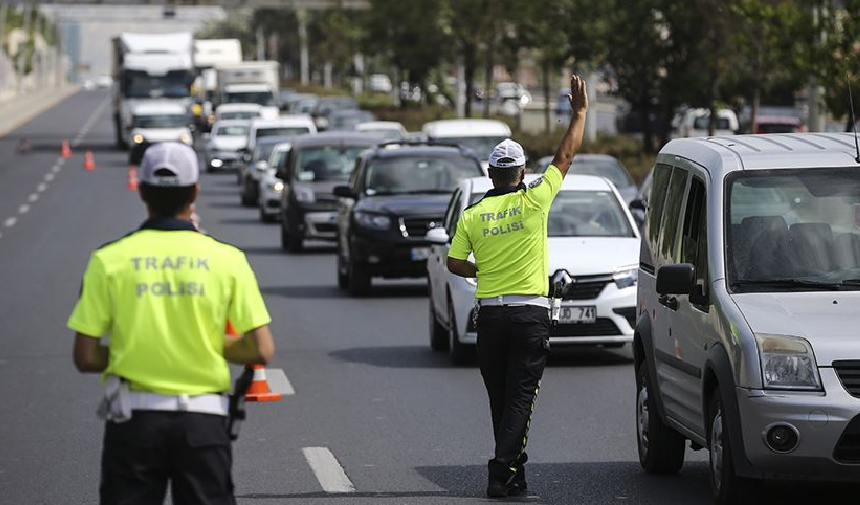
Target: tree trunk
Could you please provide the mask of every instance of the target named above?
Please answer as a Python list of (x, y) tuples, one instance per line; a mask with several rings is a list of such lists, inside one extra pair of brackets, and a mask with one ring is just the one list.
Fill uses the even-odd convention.
[(708, 136), (714, 136), (716, 132), (716, 127), (718, 118), (718, 114), (716, 101), (718, 92), (718, 84), (716, 76), (712, 76), (708, 97), (709, 111), (708, 132)]
[(640, 118), (642, 125), (643, 147), (644, 151), (650, 153), (654, 151), (653, 134), (650, 115), (652, 105), (650, 98), (646, 90), (640, 98), (639, 108), (640, 112)]
[(474, 80), (476, 68), (476, 61), (475, 46), (472, 44), (464, 44), (463, 60), (464, 66), (465, 94), (464, 117), (469, 118), (472, 114), (472, 107), (474, 96)]
[(490, 114), (490, 104), (491, 90), (493, 82), (494, 56), (494, 44), (488, 44), (486, 54), (484, 84), (485, 88), (484, 90), (483, 113), (483, 118), (489, 118)]
[(551, 104), (550, 74), (551, 74), (549, 62), (544, 61), (542, 66), (543, 74), (543, 90), (545, 102), (544, 109), (545, 131), (548, 135), (552, 131)]

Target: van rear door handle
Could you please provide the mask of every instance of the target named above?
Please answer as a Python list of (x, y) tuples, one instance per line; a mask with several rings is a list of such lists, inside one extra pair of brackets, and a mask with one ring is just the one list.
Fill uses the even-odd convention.
[(665, 306), (671, 310), (676, 311), (679, 305), (678, 300), (675, 296), (662, 295), (659, 299), (659, 303)]

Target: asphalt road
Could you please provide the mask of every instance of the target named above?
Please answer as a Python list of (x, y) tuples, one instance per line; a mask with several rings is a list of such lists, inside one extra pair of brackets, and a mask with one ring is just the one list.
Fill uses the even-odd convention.
[[(424, 282), (383, 282), (371, 298), (351, 299), (337, 291), (333, 250), (323, 245), (300, 255), (285, 255), (279, 248), (277, 226), (260, 224), (255, 210), (241, 207), (234, 176), (206, 174), (198, 208), (204, 230), (245, 250), (256, 272), (272, 316), (278, 351), (272, 367), (283, 369), (296, 393), (279, 402), (250, 405), (249, 418), (235, 447), (235, 478), (239, 503), (432, 504), (484, 502), (485, 463), (492, 453), (489, 411), (477, 368), (450, 366), (447, 357), (428, 350), (426, 288)], [(136, 192), (126, 190), (126, 154), (113, 149), (107, 93), (82, 91), (0, 140), (0, 464), (0, 504), (96, 504), (102, 427), (94, 412), (100, 390), (97, 377), (77, 374), (71, 360), (72, 336), (64, 324), (77, 296), (81, 276), (90, 250), (137, 227), (145, 216)], [(630, 352), (587, 348), (554, 352), (545, 374), (530, 436), (529, 497), (513, 501), (561, 504), (708, 504), (707, 454), (688, 451), (688, 462), (677, 477), (652, 477), (641, 473), (637, 460), (633, 416), (634, 385)], [(775, 503), (799, 503), (796, 498), (838, 496), (830, 487), (774, 488), (768, 490)], [(322, 481), (309, 464), (306, 453), (333, 455), (339, 465), (321, 467)], [(342, 475), (333, 470), (342, 468), (354, 492), (324, 492), (323, 481), (345, 486)], [(72, 140), (74, 155), (58, 166), (59, 146), (63, 137)], [(31, 155), (15, 155), (13, 145), (23, 136), (35, 147)], [(93, 171), (82, 170), (84, 151), (93, 151), (98, 167)]]

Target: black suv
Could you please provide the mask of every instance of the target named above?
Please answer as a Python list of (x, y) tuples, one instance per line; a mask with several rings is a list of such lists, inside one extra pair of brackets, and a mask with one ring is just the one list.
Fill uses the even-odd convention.
[(354, 169), (359, 153), (377, 144), (379, 139), (371, 135), (352, 132), (326, 132), (326, 133), (302, 135), (294, 138), (289, 154), (282, 165), (277, 168), (276, 176), (285, 184), (281, 196), (281, 247), (291, 252), (301, 252), (305, 239), (336, 240), (338, 200), (333, 193), (334, 187), (346, 183)]
[(362, 295), (370, 289), (372, 277), (395, 278), (426, 277), (426, 263), (430, 250), (430, 244), (425, 237), (429, 230), (441, 225), (451, 195), (461, 179), (485, 175), (477, 158), (472, 151), (451, 145), (401, 142), (388, 142), (364, 152), (357, 161), (349, 185), (334, 188), (335, 195), (342, 197), (338, 220), (338, 285), (354, 295)]

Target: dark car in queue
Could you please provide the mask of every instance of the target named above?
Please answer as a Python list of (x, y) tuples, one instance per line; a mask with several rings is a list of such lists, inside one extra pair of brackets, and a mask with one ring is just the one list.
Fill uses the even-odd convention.
[(268, 162), (275, 147), (280, 144), (289, 142), (296, 137), (292, 136), (273, 136), (263, 138), (258, 141), (253, 150), (245, 159), (237, 174), (238, 180), (240, 187), (240, 197), (242, 205), (251, 206), (257, 203), (258, 193), (258, 186), (261, 175), (269, 168)]
[(348, 182), (360, 153), (378, 143), (378, 138), (371, 135), (352, 132), (327, 132), (318, 134), (301, 135), (292, 139), (290, 152), (284, 163), (278, 167), (276, 175), (284, 184), (281, 196), (281, 245), (288, 252), (299, 252), (303, 249), (305, 240), (309, 239), (334, 241), (337, 237), (337, 223), (338, 199), (333, 193), (334, 188)]
[(318, 130), (321, 131), (328, 129), (329, 125), (329, 116), (333, 111), (348, 110), (358, 110), (358, 104), (354, 98), (345, 96), (334, 96), (332, 97), (322, 97), (318, 99), (311, 113), (312, 118), (316, 124)]
[(430, 252), (430, 243), (425, 239), (428, 231), (441, 225), (450, 197), (461, 179), (485, 175), (478, 159), (472, 151), (459, 146), (390, 142), (364, 152), (357, 161), (349, 185), (335, 188), (335, 194), (342, 197), (338, 220), (338, 249), (337, 274), (339, 287), (346, 289), (354, 296), (364, 295), (371, 287), (373, 277), (392, 278), (418, 278), (427, 276), (426, 262)]

